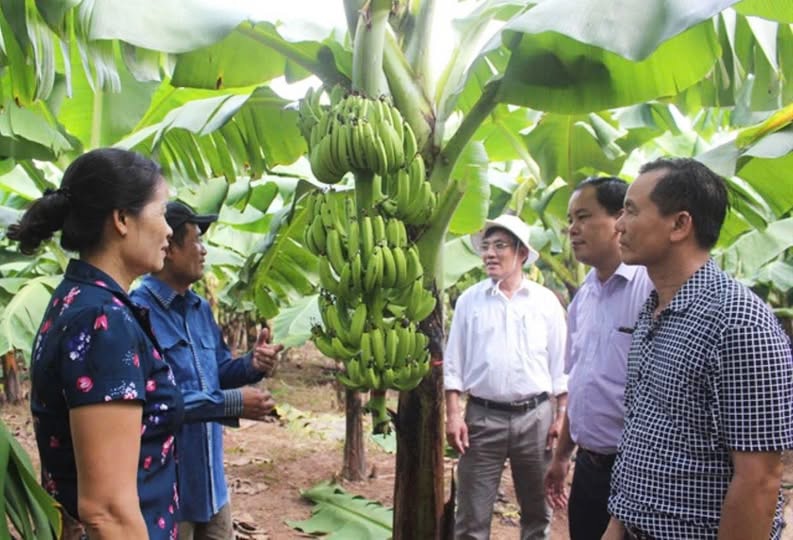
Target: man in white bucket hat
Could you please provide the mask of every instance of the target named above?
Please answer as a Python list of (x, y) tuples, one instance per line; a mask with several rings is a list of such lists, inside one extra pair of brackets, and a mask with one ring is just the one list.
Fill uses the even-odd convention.
[[(489, 539), (493, 508), (505, 461), (509, 457), (517, 497), (521, 510), (521, 540), (549, 538), (551, 512), (544, 497), (543, 478), (551, 457), (552, 446), (560, 431), (566, 403), (566, 377), (564, 373), (566, 326), (564, 311), (553, 291), (525, 278), (522, 268), (538, 260), (539, 254), (529, 243), (530, 227), (516, 216), (504, 215), (486, 222), (484, 229), (471, 240), (481, 255), (488, 278), (465, 291), (457, 301), (445, 353), (444, 383), (447, 409), (446, 433), (448, 441), (461, 455), (458, 466), (458, 485), (455, 539)], [(463, 419), (460, 403), (461, 394), (468, 394), (468, 402)], [(554, 409), (550, 396), (556, 396)]]

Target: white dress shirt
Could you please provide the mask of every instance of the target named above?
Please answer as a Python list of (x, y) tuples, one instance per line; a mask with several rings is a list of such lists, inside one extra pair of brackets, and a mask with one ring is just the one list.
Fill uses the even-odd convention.
[(567, 392), (567, 377), (564, 372), (566, 337), (565, 313), (555, 294), (545, 287), (524, 278), (519, 289), (509, 299), (490, 278), (473, 286), (464, 292), (457, 301), (444, 357), (444, 390), (456, 390), (489, 400), (505, 402), (516, 401), (544, 392), (554, 396)]

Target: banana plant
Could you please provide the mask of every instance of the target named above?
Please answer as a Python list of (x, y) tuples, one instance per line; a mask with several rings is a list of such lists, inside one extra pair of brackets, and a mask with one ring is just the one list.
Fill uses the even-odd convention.
[(12, 538), (10, 525), (19, 537), (34, 540), (55, 540), (61, 537), (62, 522), (59, 506), (39, 484), (28, 457), (26, 453), (1, 421), (0, 424), (0, 491), (3, 495), (0, 504), (3, 510), (0, 514), (0, 538)]

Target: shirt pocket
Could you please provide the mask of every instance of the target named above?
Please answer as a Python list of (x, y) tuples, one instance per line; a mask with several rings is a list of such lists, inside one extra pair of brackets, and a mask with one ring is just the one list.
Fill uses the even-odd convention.
[(492, 336), (492, 334), (496, 329), (498, 323), (497, 318), (491, 314), (483, 310), (477, 310), (473, 312), (471, 319), (471, 330), (474, 335), (481, 336)]
[(158, 339), (165, 355), (165, 359), (172, 369), (174, 377), (179, 385), (183, 385), (187, 388), (193, 389), (197, 387), (198, 379), (198, 375), (195, 369), (193, 358), (193, 352), (187, 340), (177, 335), (159, 335)]
[(546, 322), (541, 316), (530, 314), (524, 314), (514, 319), (515, 326), (514, 331), (522, 352), (534, 357), (545, 354), (548, 348), (548, 330)]
[(603, 361), (602, 377), (612, 383), (624, 386), (626, 382), (628, 356), (630, 349), (633, 334), (621, 331), (617, 328), (613, 328), (607, 336), (608, 341), (602, 349), (609, 355), (610, 362)]

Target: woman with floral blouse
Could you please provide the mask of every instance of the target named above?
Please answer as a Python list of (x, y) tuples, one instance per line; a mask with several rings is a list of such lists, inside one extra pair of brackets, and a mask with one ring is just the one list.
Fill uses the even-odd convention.
[(19, 242), (22, 253), (31, 254), (59, 229), (62, 248), (79, 254), (79, 258), (70, 261), (63, 280), (53, 294), (33, 346), (31, 406), (45, 489), (62, 505), (69, 538), (114, 539), (175, 539), (178, 502), (174, 453), (174, 432), (183, 418), (181, 396), (150, 327), (146, 312), (132, 304), (127, 293), (134, 278), (162, 268), (171, 230), (164, 219), (169, 190), (156, 163), (127, 150), (97, 149), (80, 156), (66, 170), (59, 190), (49, 190), (29, 208), (19, 223), (9, 228), (8, 237)]

